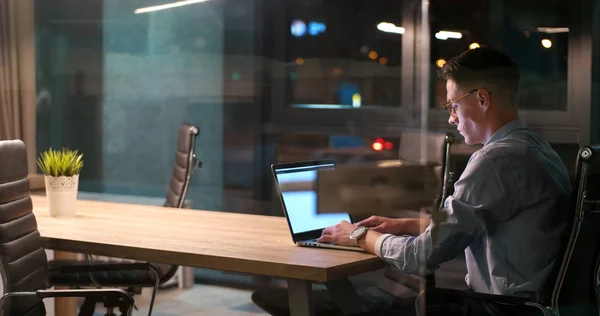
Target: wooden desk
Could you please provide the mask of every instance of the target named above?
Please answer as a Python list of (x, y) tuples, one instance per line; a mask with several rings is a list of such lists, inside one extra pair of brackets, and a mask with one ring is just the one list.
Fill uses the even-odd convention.
[(46, 198), (42, 196), (32, 196), (34, 211), (45, 248), (71, 252), (86, 253), (139, 260), (279, 277), (288, 279), (288, 291), (293, 315), (312, 315), (311, 283), (316, 282), (325, 282), (332, 292), (332, 298), (345, 304), (340, 305), (345, 312), (355, 312), (359, 305), (351, 306), (350, 302), (357, 302), (354, 291), (346, 277), (382, 268), (384, 263), (374, 255), (359, 252), (298, 247), (294, 245), (285, 219), (278, 217), (168, 208), (152, 206), (93, 201), (78, 201), (76, 217), (70, 218), (53, 218), (48, 215)]

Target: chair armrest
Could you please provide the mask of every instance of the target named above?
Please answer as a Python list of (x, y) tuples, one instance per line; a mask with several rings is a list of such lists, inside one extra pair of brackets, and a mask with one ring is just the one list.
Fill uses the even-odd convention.
[(63, 290), (39, 290), (35, 292), (37, 297), (41, 298), (62, 297), (94, 297), (113, 296), (125, 299), (132, 307), (135, 299), (125, 291), (121, 289), (65, 289)]
[(66, 290), (39, 290), (35, 292), (13, 292), (5, 293), (0, 299), (0, 305), (2, 305), (5, 300), (10, 297), (14, 297), (35, 296), (40, 299), (58, 297), (104, 297), (108, 296), (117, 297), (126, 301), (129, 306), (129, 315), (134, 306), (134, 301), (133, 297), (123, 290), (119, 289), (68, 289)]
[(111, 263), (103, 264), (75, 265), (68, 265), (59, 267), (59, 274), (80, 273), (87, 273), (100, 272), (111, 271), (134, 270), (156, 270), (149, 263), (145, 263), (121, 263), (109, 264)]
[(600, 144), (596, 144), (594, 145), (590, 145), (582, 147), (579, 152), (579, 157), (584, 161), (589, 164), (591, 164), (597, 162), (600, 158)]
[(196, 156), (196, 154), (193, 154), (192, 157), (192, 170), (196, 168), (201, 168), (203, 164), (203, 162), (199, 160)]
[(515, 305), (520, 306), (525, 305), (532, 302), (531, 300), (526, 298), (513, 296), (499, 295), (481, 293), (470, 291), (457, 290), (451, 289), (436, 288), (434, 289), (426, 290), (426, 292), (429, 291), (434, 294), (449, 295), (459, 295), (462, 297), (468, 297), (473, 299), (482, 300), (500, 303)]

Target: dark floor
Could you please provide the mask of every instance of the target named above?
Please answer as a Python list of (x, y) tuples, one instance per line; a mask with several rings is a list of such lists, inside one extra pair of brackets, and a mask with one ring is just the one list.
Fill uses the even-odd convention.
[[(250, 296), (253, 290), (273, 286), (285, 288), (286, 282), (282, 279), (262, 278), (248, 275), (201, 269), (195, 269), (195, 284), (193, 288), (181, 290), (176, 288), (172, 289), (159, 290), (152, 315), (160, 316), (217, 315), (247, 316), (268, 315), (252, 303)], [(373, 287), (377, 287), (402, 297), (416, 296), (419, 289), (414, 287), (415, 279), (405, 275), (397, 274), (404, 280), (404, 284), (393, 281), (384, 276), (384, 269), (355, 276), (350, 279), (358, 290)], [(440, 287), (466, 289), (464, 278), (466, 271), (463, 258), (458, 258), (442, 265), (436, 274), (436, 285)], [(150, 296), (150, 290), (144, 290), (142, 295), (136, 297), (136, 304), (140, 310), (134, 311), (133, 315), (147, 315)], [(95, 315), (100, 316), (105, 314), (106, 310), (99, 305)], [(314, 289), (323, 289), (323, 285), (315, 285)]]

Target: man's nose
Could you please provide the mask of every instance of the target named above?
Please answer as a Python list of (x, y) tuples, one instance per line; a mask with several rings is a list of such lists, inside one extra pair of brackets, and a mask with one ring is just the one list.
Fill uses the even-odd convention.
[(450, 115), (448, 121), (449, 124), (452, 125), (457, 125), (458, 123), (458, 119), (454, 116), (456, 115)]

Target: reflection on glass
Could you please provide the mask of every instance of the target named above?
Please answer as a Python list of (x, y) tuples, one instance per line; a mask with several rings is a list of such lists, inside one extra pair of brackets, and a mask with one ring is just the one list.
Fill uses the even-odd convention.
[[(565, 2), (549, 2), (540, 0), (524, 1), (509, 0), (505, 1), (481, 1), (477, 0), (455, 1), (431, 1), (430, 11), (431, 29), (431, 62), (433, 72), (443, 66), (442, 60), (446, 60), (468, 49), (475, 49), (483, 45), (487, 45), (502, 49), (514, 58), (521, 71), (521, 79), (519, 107), (526, 110), (552, 110), (565, 111), (567, 107), (566, 97), (567, 93), (568, 37), (569, 33), (567, 15), (569, 11)], [(446, 102), (445, 82), (434, 75), (434, 96), (431, 103), (432, 107)]]
[[(172, 173), (177, 146), (177, 129), (185, 121), (200, 126), (202, 131), (197, 142), (197, 153), (208, 167), (194, 174), (187, 197), (197, 208), (222, 210), (223, 178), (221, 174), (223, 162), (223, 139), (224, 85), (251, 77), (247, 69), (251, 66), (225, 68), (225, 34), (236, 34), (231, 29), (237, 20), (253, 26), (252, 1), (232, 3), (225, 9), (222, 1), (168, 1), (154, 0), (102, 1), (36, 0), (36, 69), (38, 90), (51, 94), (50, 107), (43, 103), (38, 112), (38, 150), (68, 146), (80, 150), (86, 158), (80, 181), (81, 191), (156, 197), (164, 197)], [(253, 28), (245, 27), (246, 35), (238, 38), (252, 39)], [(253, 43), (235, 42), (251, 48)], [(238, 96), (244, 96), (245, 90), (237, 89)], [(230, 16), (235, 9), (235, 22)]]
[(286, 98), (288, 103), (294, 107), (305, 108), (359, 108), (367, 106), (400, 106), (401, 57), (402, 39), (405, 30), (402, 26), (402, 1), (389, 0), (359, 1), (330, 0), (326, 1), (310, 0), (306, 1), (285, 1), (285, 9), (287, 16), (285, 27), (290, 30), (283, 41), (275, 41), (275, 45), (281, 45), (283, 56), (276, 56), (284, 61), (284, 77), (287, 83), (289, 94)]

